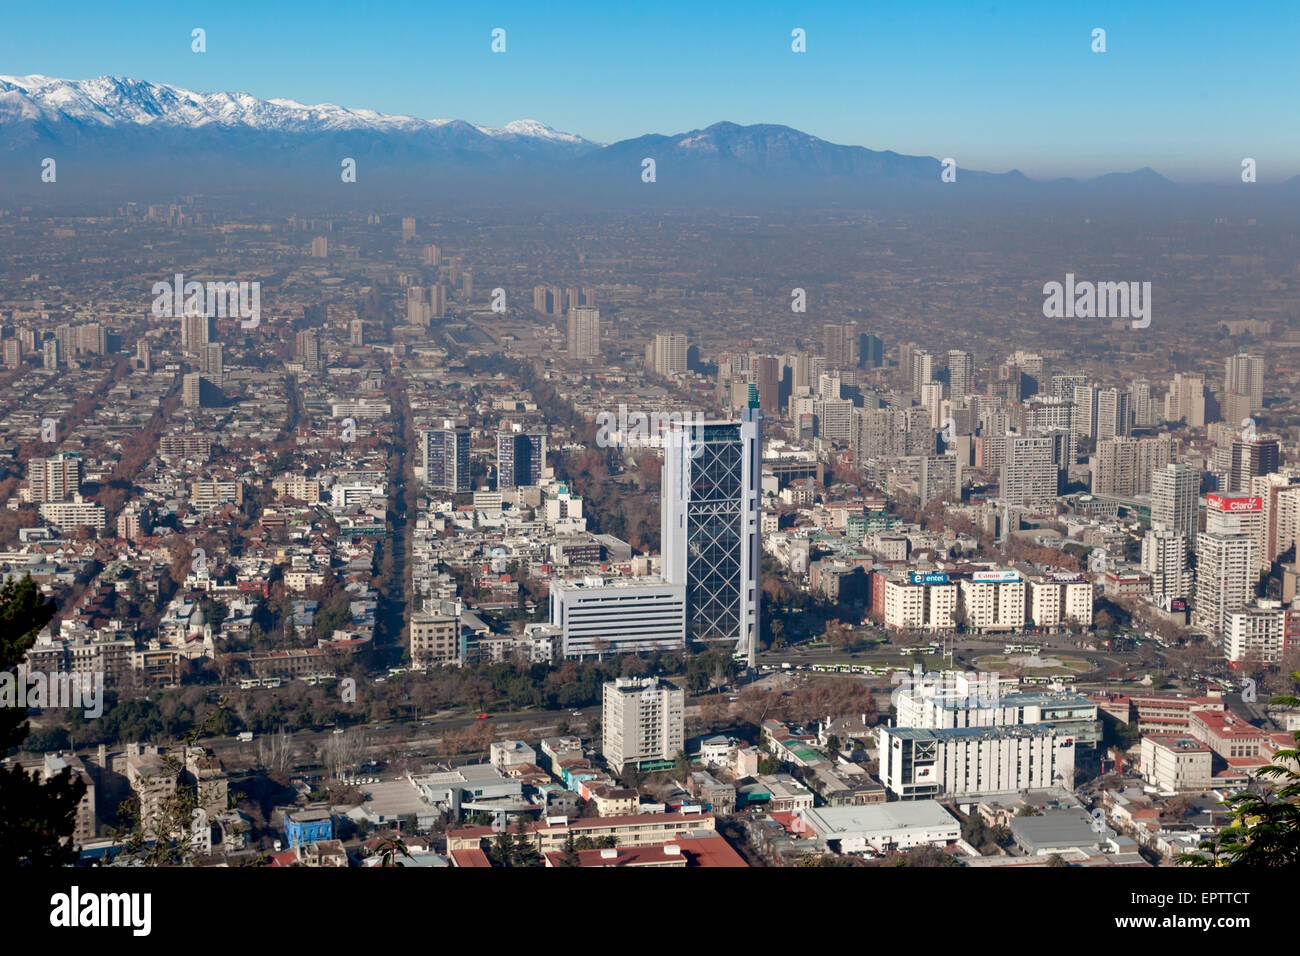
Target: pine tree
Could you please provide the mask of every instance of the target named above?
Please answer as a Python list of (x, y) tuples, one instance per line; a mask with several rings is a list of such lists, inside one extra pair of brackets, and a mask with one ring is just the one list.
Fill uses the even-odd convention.
[[(65, 865), (74, 861), (77, 855), (71, 843), (77, 809), (86, 789), (83, 781), (73, 778), (70, 767), (45, 782), (16, 764), (0, 769), (0, 867)], [(20, 582), (8, 581), (0, 590), (0, 682), (17, 681), (16, 667), (23, 662), (39, 631), (54, 616), (55, 603), (44, 599), (29, 575)], [(6, 753), (18, 747), (31, 732), (25, 707), (0, 706), (0, 752)]]

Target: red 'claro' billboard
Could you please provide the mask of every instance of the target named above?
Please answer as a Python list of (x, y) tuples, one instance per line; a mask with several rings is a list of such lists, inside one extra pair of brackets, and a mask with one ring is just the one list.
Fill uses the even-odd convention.
[(1208, 493), (1206, 497), (1207, 507), (1220, 511), (1234, 512), (1251, 511), (1262, 511), (1262, 497), (1227, 497)]

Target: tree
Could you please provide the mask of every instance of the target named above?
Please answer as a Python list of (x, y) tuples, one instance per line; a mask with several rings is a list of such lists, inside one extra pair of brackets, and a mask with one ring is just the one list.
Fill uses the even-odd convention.
[(1060, 854), (1052, 853), (1048, 858), (1046, 865), (1053, 868), (1064, 867), (1068, 867), (1069, 865)]
[(758, 766), (759, 774), (766, 775), (781, 773), (784, 767), (782, 763), (776, 756), (768, 755), (761, 759)]
[(488, 851), (488, 855), (495, 866), (508, 867), (512, 865), (513, 845), (510, 835), (504, 828), (497, 833), (496, 837)]
[(674, 770), (680, 780), (684, 782), (689, 774), (690, 770), (690, 760), (684, 751), (679, 751), (674, 758)]
[[(74, 778), (69, 767), (45, 782), (15, 763), (0, 770), (0, 866), (61, 866), (75, 861), (77, 853), (71, 843), (77, 809), (86, 789), (83, 781)], [(40, 630), (54, 616), (55, 603), (44, 599), (29, 575), (20, 581), (8, 580), (0, 590), (0, 672), (5, 683), (16, 678), (16, 672)], [(0, 706), (0, 752), (8, 753), (19, 746), (31, 731), (25, 707)]]
[(978, 849), (988, 840), (988, 832), (980, 815), (976, 812), (972, 812), (962, 824), (961, 831), (962, 838), (967, 843)]
[(528, 837), (525, 831), (524, 823), (522, 819), (517, 822), (512, 855), (511, 866), (518, 867), (534, 867), (540, 865), (541, 857), (535, 846)]
[(570, 832), (566, 840), (562, 854), (560, 858), (559, 865), (565, 867), (575, 867), (580, 865), (580, 861), (572, 832)]

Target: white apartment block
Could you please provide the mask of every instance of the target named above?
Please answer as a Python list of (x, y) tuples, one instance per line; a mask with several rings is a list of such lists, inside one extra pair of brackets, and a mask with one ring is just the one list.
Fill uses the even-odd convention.
[(42, 519), (65, 530), (70, 530), (85, 525), (102, 532), (107, 525), (106, 510), (93, 502), (81, 500), (79, 495), (75, 501), (47, 502), (40, 505), (40, 514)]
[(1198, 536), (1196, 549), (1198, 560), (1194, 624), (1222, 636), (1227, 628), (1229, 613), (1245, 606), (1253, 596), (1256, 579), (1256, 545), (1254, 539), (1246, 535), (1228, 535), (1205, 532)]
[(1142, 541), (1141, 570), (1151, 579), (1151, 593), (1154, 599), (1167, 598), (1186, 598), (1192, 594), (1194, 581), (1188, 560), (1188, 538), (1183, 534), (1172, 531), (1149, 530)]
[(884, 603), (883, 620), (886, 626), (902, 629), (950, 629), (955, 627), (954, 613), (957, 605), (958, 589), (956, 583), (923, 583), (914, 580), (911, 575), (886, 578), (884, 586)]
[(620, 678), (603, 685), (602, 730), (602, 753), (613, 773), (620, 773), (625, 764), (670, 763), (684, 747), (684, 691), (654, 677), (644, 678)]
[(981, 632), (1024, 629), (1026, 621), (1026, 583), (1017, 576), (1013, 581), (1008, 577), (1015, 572), (1005, 572), (1008, 576), (1006, 580), (960, 580), (961, 598), (965, 609), (966, 625), (971, 630)]
[(1227, 613), (1227, 624), (1224, 634), (1224, 649), (1226, 660), (1235, 663), (1245, 660), (1261, 664), (1276, 664), (1281, 660), (1285, 641), (1286, 610), (1280, 601), (1270, 600), (1261, 600)]
[(1081, 575), (1046, 575), (1041, 578), (1028, 579), (1028, 597), (1027, 618), (1033, 625), (1041, 627), (1060, 627), (1071, 621), (1085, 628), (1092, 626), (1094, 590), (1093, 584)]

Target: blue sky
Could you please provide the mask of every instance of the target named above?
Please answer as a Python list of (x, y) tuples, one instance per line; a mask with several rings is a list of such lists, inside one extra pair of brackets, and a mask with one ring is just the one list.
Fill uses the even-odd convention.
[[(104, 3), (11, 4), (0, 39), (0, 74), (36, 73), (78, 79), (110, 73), (207, 91), (228, 90), (493, 125), (530, 117), (604, 143), (648, 132), (677, 133), (722, 120), (787, 124), (835, 142), (957, 159), (961, 167), (999, 171), (1016, 168), (1031, 176), (1090, 175), (1150, 166), (1178, 181), (1238, 181), (1242, 157), (1256, 158), (1261, 183), (1300, 175), (1300, 4), (1293, 2), (1052, 3), (862, 0), (852, 3), (494, 3), (488, 4), (279, 2), (169, 3), (140, 0), (125, 14)], [(807, 53), (792, 54), (790, 33), (797, 26), (807, 32)], [(208, 52), (190, 51), (190, 29), (206, 28)], [(490, 32), (506, 29), (507, 53), (492, 54)], [(1091, 52), (1091, 32), (1106, 29), (1107, 53)]]

